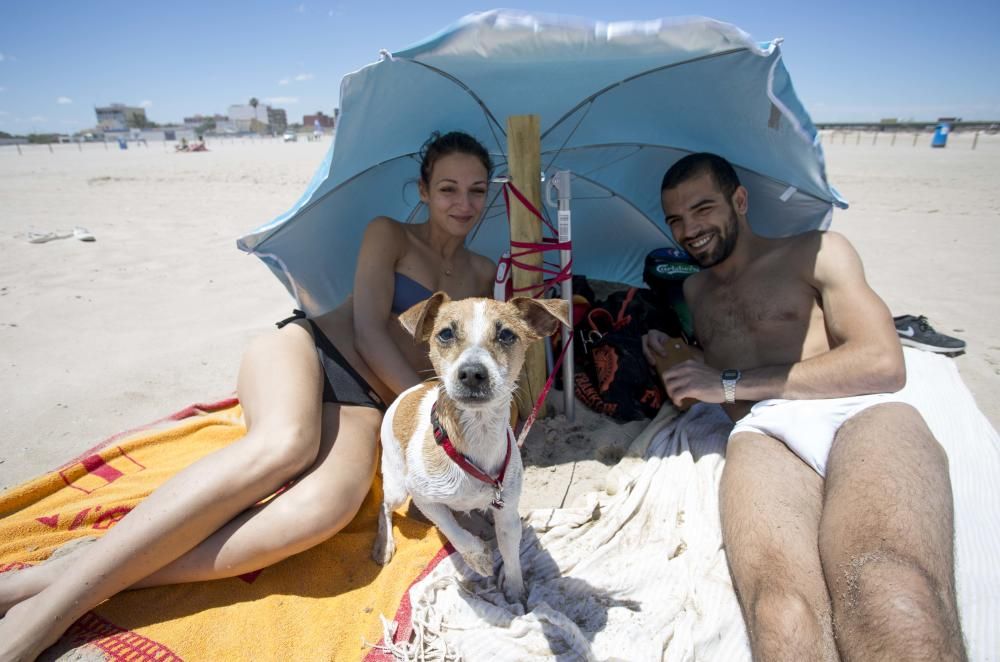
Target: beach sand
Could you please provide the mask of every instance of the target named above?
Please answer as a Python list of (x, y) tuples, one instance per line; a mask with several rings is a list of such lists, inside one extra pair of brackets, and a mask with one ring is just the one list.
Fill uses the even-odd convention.
[[(241, 353), (249, 340), (289, 313), (293, 301), (261, 262), (235, 249), (235, 238), (287, 210), (303, 191), (330, 143), (210, 139), (208, 153), (174, 153), (171, 145), (152, 143), (123, 151), (101, 145), (21, 146), (0, 148), (0, 386), (4, 424), (0, 430), (0, 489), (8, 488), (71, 459), (109, 435), (155, 420), (193, 403), (215, 401), (233, 393)], [(894, 146), (884, 134), (874, 146), (870, 138), (825, 134), (829, 178), (851, 203), (851, 210), (835, 213), (833, 227), (851, 239), (865, 262), (869, 280), (895, 314), (925, 314), (939, 331), (966, 339), (969, 351), (954, 360), (982, 410), (997, 428), (1000, 424), (1000, 249), (1000, 136), (981, 136), (973, 152), (971, 135), (953, 134), (946, 150), (931, 150), (926, 133), (913, 148), (911, 134), (902, 134)], [(529, 439), (524, 507), (569, 505), (578, 494), (603, 487), (606, 471), (623, 455), (642, 423), (621, 427), (586, 411), (572, 424), (560, 418), (539, 422)], [(90, 244), (69, 238), (38, 244), (27, 243), (28, 232), (70, 231), (85, 226), (97, 239)]]

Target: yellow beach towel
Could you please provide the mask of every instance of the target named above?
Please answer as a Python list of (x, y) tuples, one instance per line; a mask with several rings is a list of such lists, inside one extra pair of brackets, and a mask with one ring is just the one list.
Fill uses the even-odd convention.
[[(370, 559), (382, 484), (377, 478), (358, 515), (347, 527), (325, 543), (268, 568), (238, 578), (131, 591), (117, 595), (77, 621), (56, 648), (82, 647), (87, 659), (130, 660), (356, 660), (379, 657), (369, 646), (382, 638), (381, 614), (392, 618), (413, 581), (446, 554), (442, 539), (429, 524), (395, 516), (397, 551), (392, 563), (383, 569)], [(176, 472), (205, 455), (238, 439), (245, 433), (238, 402), (234, 399), (210, 405), (196, 405), (140, 430), (116, 435), (59, 469), (10, 490), (0, 496), (0, 573), (43, 562), (59, 547), (81, 537), (98, 536), (123, 518), (137, 503)], [(408, 635), (407, 623), (399, 635)]]

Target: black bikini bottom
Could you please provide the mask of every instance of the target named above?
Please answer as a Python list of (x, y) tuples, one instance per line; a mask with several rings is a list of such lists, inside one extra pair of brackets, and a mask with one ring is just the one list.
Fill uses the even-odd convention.
[(324, 387), (322, 401), (328, 403), (370, 407), (385, 411), (388, 406), (368, 383), (350, 364), (313, 320), (307, 319), (303, 311), (295, 310), (293, 316), (275, 324), (279, 329), (297, 319), (304, 319), (311, 325), (320, 362), (324, 371)]

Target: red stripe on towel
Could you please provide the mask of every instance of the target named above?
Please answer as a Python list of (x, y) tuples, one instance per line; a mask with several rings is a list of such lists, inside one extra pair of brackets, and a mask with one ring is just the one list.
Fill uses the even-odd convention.
[(104, 652), (110, 660), (136, 662), (183, 662), (181, 657), (162, 644), (129, 630), (124, 629), (98, 616), (92, 612), (88, 612), (74, 623), (64, 636), (75, 646), (84, 645), (95, 647)]
[(155, 427), (167, 422), (178, 421), (203, 413), (210, 413), (226, 409), (239, 403), (239, 398), (231, 397), (211, 403), (199, 403), (193, 404), (179, 411), (144, 425), (112, 435), (61, 466), (55, 471), (61, 471), (76, 463), (80, 462), (85, 458), (96, 453), (118, 440)]
[[(448, 542), (427, 565), (405, 591), (394, 619), (398, 625), (393, 642), (398, 643), (410, 640), (413, 631), (412, 622), (412, 605), (410, 599), (410, 591), (414, 585), (423, 579), (444, 559), (456, 550)], [(396, 658), (377, 647), (386, 645), (384, 637), (368, 653), (363, 662), (393, 662)]]

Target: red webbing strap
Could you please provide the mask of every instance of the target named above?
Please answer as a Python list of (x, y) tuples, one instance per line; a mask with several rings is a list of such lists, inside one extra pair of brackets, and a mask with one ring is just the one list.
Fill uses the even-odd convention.
[(558, 237), (558, 231), (539, 211), (528, 198), (516, 188), (512, 182), (508, 180), (504, 184), (503, 191), (509, 219), (510, 204), (508, 191), (512, 193), (522, 204), (528, 210), (541, 221), (546, 224), (553, 233)]
[[(547, 289), (553, 285), (568, 280), (572, 277), (572, 259), (566, 266), (556, 270), (525, 263), (516, 258), (537, 253), (553, 250), (571, 250), (572, 242), (560, 242), (556, 239), (543, 239), (542, 243), (519, 242), (511, 240), (510, 244), (512, 249), (516, 248), (523, 249), (517, 252), (511, 251), (511, 264), (525, 271), (540, 272), (552, 277), (540, 283), (519, 288), (513, 288), (513, 292), (520, 293), (530, 292), (534, 296), (540, 295)], [(503, 190), (508, 219), (510, 215), (510, 192), (529, 211), (542, 222), (558, 237), (558, 230), (546, 219), (526, 196), (516, 188), (512, 182), (508, 181), (504, 183)]]
[[(509, 192), (513, 194), (521, 204), (546, 225), (557, 238), (551, 239), (543, 239), (543, 243), (518, 242), (511, 240), (511, 264), (526, 271), (541, 272), (553, 277), (541, 283), (520, 288), (513, 288), (513, 292), (532, 292), (533, 297), (540, 295), (550, 286), (572, 279), (572, 259), (563, 267), (557, 270), (524, 263), (516, 258), (532, 254), (555, 250), (572, 250), (572, 241), (562, 242), (557, 240), (559, 232), (517, 188), (508, 180), (504, 185), (503, 190), (508, 219), (510, 219), (510, 203)], [(521, 448), (549, 391), (569, 349), (574, 341), (571, 333), (569, 340), (564, 346), (520, 433), (517, 440), (517, 446)], [(514, 248), (523, 249), (515, 253)], [(570, 388), (569, 384), (564, 384), (564, 388)]]

